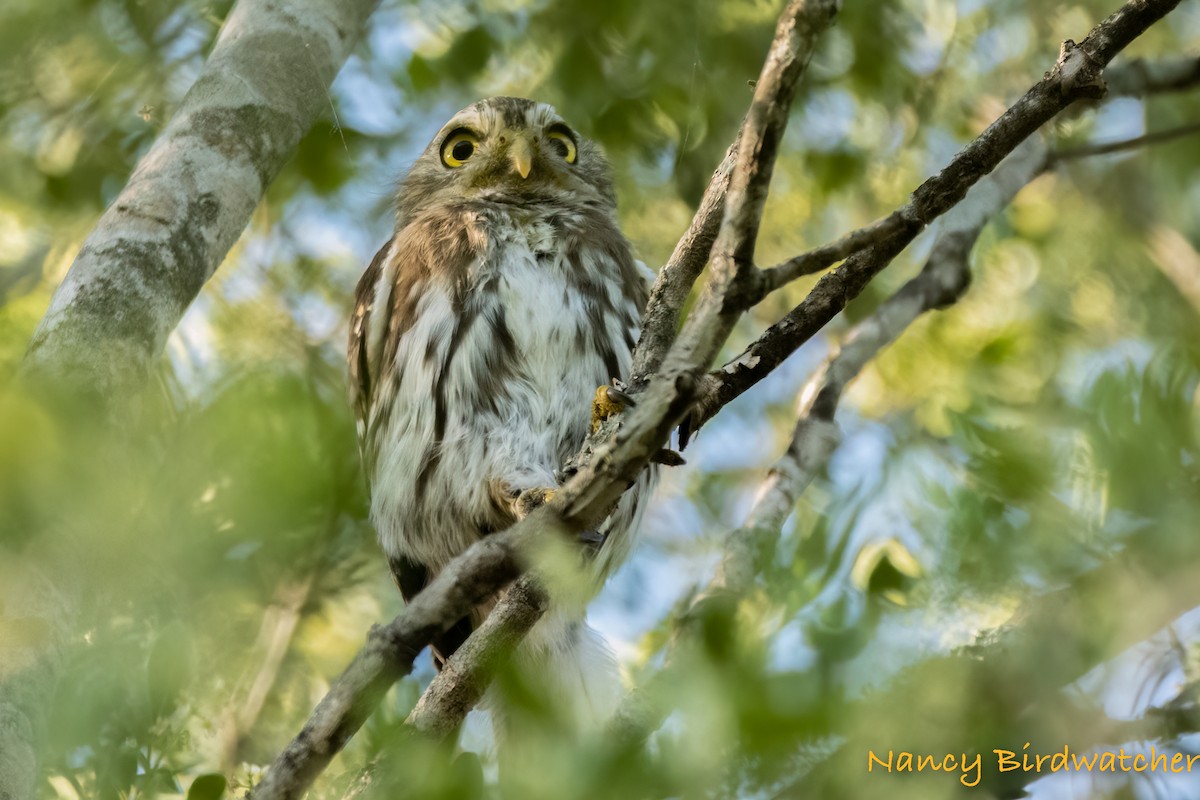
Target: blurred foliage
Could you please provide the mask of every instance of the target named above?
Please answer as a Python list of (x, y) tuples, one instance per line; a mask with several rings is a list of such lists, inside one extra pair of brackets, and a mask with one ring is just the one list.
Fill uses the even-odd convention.
[[(1200, 297), (1185, 277), (1200, 271), (1200, 147), (1185, 139), (1147, 151), (1073, 162), (1037, 180), (986, 231), (974, 255), (975, 283), (961, 304), (920, 320), (857, 380), (842, 411), (843, 445), (768, 553), (756, 591), (736, 607), (717, 606), (700, 622), (697, 642), (676, 656), (663, 698), (676, 710), (645, 752), (601, 738), (572, 742), (525, 675), (502, 674), (497, 686), (524, 711), (512, 724), (535, 767), (499, 772), (475, 721), (463, 741), (481, 757), (411, 739), (401, 726), (432, 666), (401, 682), (318, 785), (319, 796), (341, 797), (368, 762), (378, 765), (368, 793), (381, 797), (627, 797), (958, 796), (955, 775), (868, 775), (865, 748), (1022, 748), (1013, 713), (1057, 696), (1080, 652), (1112, 673), (1078, 680), (1080, 702), (1135, 718), (1170, 698), (1157, 689), (1186, 679), (1200, 630), (1186, 616), (1133, 667), (1115, 656), (1197, 601), (1183, 589), (1197, 562)], [(84, 408), (70, 424), (10, 392), (0, 397), (0, 546), (6, 559), (34, 561), (47, 537), (65, 535), (81, 550), (95, 596), (69, 649), (43, 746), (45, 798), (239, 797), (292, 734), (374, 624), (400, 610), (373, 541), (344, 390), (341, 344), (352, 285), (387, 231), (391, 185), (449, 113), (482, 95), (509, 93), (544, 98), (607, 149), (615, 168), (626, 231), (648, 264), (662, 264), (745, 110), (780, 3), (755, 0), (581, 3), (570, 0), (386, 0), (331, 92), (331, 113), (308, 133), (228, 259), (174, 335), (137, 427), (96, 441)], [(888, 212), (1050, 66), (1063, 37), (1079, 38), (1116, 0), (889, 0), (846, 4), (800, 89), (757, 251), (760, 263), (773, 263)], [(0, 380), (10, 380), (33, 328), (81, 242), (192, 83), (232, 3), (227, 0), (7, 0), (0, 12)], [(828, 331), (712, 422), (663, 484), (638, 554), (593, 606), (592, 619), (614, 642), (631, 681), (648, 682), (694, 585), (707, 581), (723, 534), (742, 523), (755, 489), (790, 434), (797, 390), (827, 349), (921, 266), (927, 235), (877, 280)], [(1044, 667), (1019, 684), (975, 671), (971, 646), (985, 650), (1024, 598), (1065, 587), (1078, 589), (1086, 620), (1014, 663)], [(1200, 92), (1114, 101), (1057, 121), (1047, 135), (1064, 146), (1131, 136), (1200, 119)], [(1038, 796), (1195, 795), (1196, 783), (1049, 780)], [(1129, 49), (1132, 56), (1200, 50), (1200, 13), (1186, 4)], [(1115, 559), (1162, 580), (1138, 584), (1138, 606), (1117, 605), (1082, 582)], [(763, 302), (733, 333), (731, 354), (804, 296), (810, 278)], [(3, 637), (36, 635), (0, 610)]]

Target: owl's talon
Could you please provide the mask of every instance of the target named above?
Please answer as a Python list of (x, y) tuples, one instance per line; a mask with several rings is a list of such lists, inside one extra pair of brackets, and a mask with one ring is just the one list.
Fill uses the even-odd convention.
[(605, 387), (607, 399), (612, 403), (620, 406), (623, 408), (631, 408), (637, 405), (633, 397), (622, 390), (612, 386)]
[(593, 398), (591, 417), (591, 432), (595, 433), (604, 421), (628, 408), (636, 406), (636, 402), (630, 395), (623, 391), (624, 386), (615, 381), (615, 385), (606, 385), (598, 387)]
[(556, 493), (556, 489), (540, 487), (522, 490), (512, 501), (512, 507), (515, 517), (519, 520), (523, 519), (538, 508), (552, 500)]

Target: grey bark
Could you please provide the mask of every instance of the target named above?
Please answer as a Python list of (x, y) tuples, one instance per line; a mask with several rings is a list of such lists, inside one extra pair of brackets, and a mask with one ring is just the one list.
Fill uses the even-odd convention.
[(445, 665), (422, 694), (406, 721), (410, 727), (434, 739), (444, 739), (458, 730), (466, 716), (481, 699), (496, 669), (515, 648), (547, 609), (548, 597), (533, 574), (526, 574), (506, 590), (505, 595), (479, 627)]
[[(158, 140), (139, 163), (124, 190), (102, 216), (76, 258), (33, 337), (21, 372), (27, 386), (50, 398), (77, 396), (93, 401), (90, 408), (103, 418), (125, 418), (177, 322), (241, 233), (263, 193), (319, 113), (328, 106), (328, 87), (360, 36), (376, 0), (241, 0), (228, 17), (203, 72)], [(22, 570), (0, 575), (0, 759), (0, 800), (33, 800), (38, 787), (37, 745), (63, 652), (71, 639), (76, 611), (88, 594), (80, 547), (67, 531), (41, 531), (20, 555)], [(9, 553), (0, 552), (0, 565), (17, 563)]]
[(741, 136), (731, 146), (709, 182), (698, 208), (687, 230), (678, 242), (666, 264), (658, 271), (642, 321), (642, 327), (631, 370), (631, 384), (635, 390), (641, 389), (657, 369), (674, 340), (679, 326), (683, 307), (698, 277), (706, 266), (724, 214), (726, 195)]
[(161, 354), (169, 334), (240, 235), (263, 194), (319, 113), (329, 105), (328, 87), (361, 34), (365, 21), (378, 0), (241, 0), (230, 14), (202, 73), (157, 141), (137, 166), (127, 184), (87, 238), (34, 335), (23, 368), (24, 376), (100, 400), (110, 411), (137, 392)]
[(314, 780), (364, 722), (391, 685), (412, 670), (414, 660), (424, 647), (470, 611), (476, 604), (517, 577), (522, 568), (521, 555), (533, 544), (563, 531), (550, 507), (542, 507), (513, 527), (479, 541), (452, 562), (387, 625), (373, 627), (366, 644), (320, 702), (301, 731), (273, 762), (262, 782), (255, 787), (251, 795), (255, 800), (279, 800), (302, 797)]

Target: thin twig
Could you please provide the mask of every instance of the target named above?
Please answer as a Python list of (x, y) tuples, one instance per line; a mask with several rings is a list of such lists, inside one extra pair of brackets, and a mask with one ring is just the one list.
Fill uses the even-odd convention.
[(758, 293), (755, 302), (797, 278), (819, 272), (854, 253), (878, 243), (899, 232), (914, 222), (912, 205), (907, 204), (889, 215), (844, 236), (835, 241), (810, 250), (772, 267), (764, 269), (760, 274)]
[(1105, 78), (1111, 96), (1144, 96), (1188, 90), (1200, 84), (1200, 55), (1166, 57), (1159, 59), (1146, 59), (1140, 58), (1122, 61), (1106, 71)]
[(1060, 162), (1089, 157), (1116, 153), (1173, 141), (1180, 138), (1200, 133), (1200, 121), (1175, 128), (1153, 132), (1136, 137), (1112, 142), (1091, 144), (1073, 148), (1054, 151), (1048, 157), (1051, 165)]
[(912, 222), (866, 249), (855, 252), (839, 268), (823, 276), (805, 300), (724, 367), (707, 375), (697, 390), (697, 402), (681, 429), (682, 444), (723, 406), (760, 381), (796, 349), (820, 330), (915, 238), (925, 226), (959, 202), (968, 190), (1031, 134), (1078, 99), (1097, 99), (1105, 93), (1101, 71), (1125, 46), (1179, 4), (1179, 0), (1131, 0), (1095, 27), (1081, 43), (1064, 42), (1054, 67), (982, 133), (962, 149), (946, 167), (915, 190), (909, 203)]

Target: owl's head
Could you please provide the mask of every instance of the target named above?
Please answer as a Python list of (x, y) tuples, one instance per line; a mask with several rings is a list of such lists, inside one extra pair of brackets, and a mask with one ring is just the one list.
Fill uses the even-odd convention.
[(521, 98), (495, 97), (479, 101), (455, 114), (440, 130), (402, 182), (398, 198), (398, 212), (402, 220), (424, 209), (455, 201), (472, 199), (523, 204), (545, 202), (572, 205), (584, 204), (610, 210), (615, 209), (615, 196), (608, 165), (597, 145), (580, 136), (564, 122), (552, 106)]

